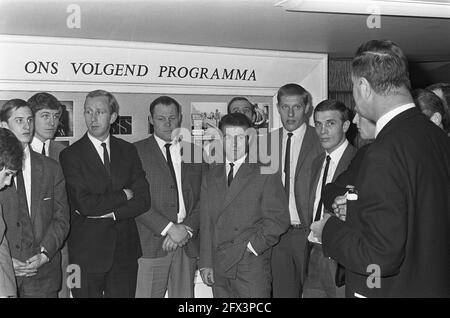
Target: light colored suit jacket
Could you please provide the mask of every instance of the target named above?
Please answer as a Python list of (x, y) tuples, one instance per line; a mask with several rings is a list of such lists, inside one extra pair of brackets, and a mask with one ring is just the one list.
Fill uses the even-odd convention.
[(264, 174), (260, 173), (261, 164), (243, 163), (236, 174), (229, 188), (227, 184), (225, 165), (221, 164), (212, 167), (204, 177), (202, 182), (200, 212), (201, 217), (200, 224), (200, 259), (199, 268), (208, 268), (219, 269), (232, 277), (237, 271), (237, 264), (241, 259), (249, 241), (258, 255), (270, 255), (271, 248), (278, 242), (281, 234), (287, 231), (290, 223), (287, 202), (279, 173), (271, 174)]
[(8, 241), (5, 235), (6, 227), (3, 219), (3, 215), (1, 205), (0, 206), (0, 297), (11, 296), (15, 297), (17, 293), (15, 277), (12, 261), (9, 248)]
[[(135, 145), (142, 163), (143, 168), (146, 173), (146, 177), (150, 186), (150, 194), (152, 202), (151, 207), (147, 212), (137, 217), (136, 220), (142, 247), (143, 257), (150, 258), (156, 258), (163, 257), (168, 254), (162, 249), (162, 245), (164, 238), (161, 233), (169, 222), (177, 223), (177, 188), (174, 182), (166, 160), (161, 151), (154, 136), (151, 136), (143, 140), (138, 141)], [(193, 237), (186, 246), (185, 250), (188, 256), (193, 257), (198, 257), (199, 253), (198, 248), (199, 212), (200, 189), (202, 178), (202, 174), (206, 172), (208, 165), (205, 163), (195, 163), (193, 159), (195, 154), (202, 155), (202, 149), (189, 143), (182, 142), (181, 147), (183, 152), (188, 155), (187, 151), (191, 150), (191, 163), (182, 162), (181, 167), (181, 178), (183, 198), (186, 210), (186, 216), (183, 223), (193, 229)]]

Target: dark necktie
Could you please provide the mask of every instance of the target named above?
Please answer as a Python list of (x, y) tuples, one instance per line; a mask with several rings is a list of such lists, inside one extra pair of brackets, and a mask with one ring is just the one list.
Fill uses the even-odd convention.
[(228, 183), (228, 186), (229, 188), (233, 180), (234, 171), (233, 166), (234, 168), (234, 163), (229, 163), (230, 167), (230, 168), (227, 179)]
[(106, 171), (108, 175), (109, 177), (111, 173), (110, 166), (110, 161), (108, 152), (107, 148), (106, 143), (102, 142), (101, 145), (103, 148), (103, 161)]
[(17, 194), (19, 198), (19, 206), (23, 209), (29, 212), (30, 210), (28, 206), (28, 202), (27, 199), (25, 186), (24, 182), (23, 171), (18, 171), (16, 178), (16, 188)]
[(169, 168), (170, 171), (174, 182), (176, 191), (177, 199), (177, 214), (179, 210), (179, 205), (178, 186), (176, 176), (174, 168), (173, 163), (171, 156), (170, 149), (171, 143), (167, 143), (164, 145), (166, 149), (166, 157)]
[(293, 134), (294, 133), (290, 132), (286, 135), (288, 135), (288, 139), (287, 139), (285, 155), (284, 165), (285, 181), (284, 185), (286, 194), (289, 200), (290, 190), (290, 162), (291, 142), (291, 138)]
[(328, 154), (326, 158), (326, 163), (322, 180), (320, 195), (320, 199), (318, 205), (315, 216), (314, 221), (316, 221), (320, 220), (321, 216), (322, 206), (322, 198), (321, 198), (323, 190), (326, 184), (327, 176), (329, 168), (329, 166), (331, 158)]
[(42, 148), (41, 154), (45, 156), (46, 156), (45, 146), (45, 142), (44, 141)]

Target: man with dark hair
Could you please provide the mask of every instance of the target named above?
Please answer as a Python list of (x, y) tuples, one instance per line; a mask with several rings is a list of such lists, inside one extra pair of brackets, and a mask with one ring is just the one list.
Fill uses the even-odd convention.
[[(13, 177), (17, 174), (17, 170), (22, 170), (23, 150), (21, 144), (12, 132), (4, 128), (0, 128), (0, 191), (6, 187), (10, 186)], [(0, 298), (11, 297), (15, 297), (17, 294), (17, 289), (8, 240), (5, 236), (6, 228), (3, 217), (1, 201), (0, 202)]]
[(298, 298), (302, 296), (302, 287), (303, 281), (305, 248), (309, 231), (307, 226), (308, 210), (308, 198), (310, 191), (311, 167), (313, 159), (323, 152), (319, 139), (314, 128), (308, 124), (308, 116), (312, 108), (312, 99), (310, 93), (299, 84), (286, 84), (277, 91), (277, 108), (280, 115), (283, 127), (271, 133), (269, 141), (273, 142), (273, 134), (276, 134), (275, 138), (278, 142), (269, 147), (271, 153), (278, 156), (279, 168), (284, 185), (285, 195), (289, 205), (290, 219), (290, 226), (287, 232), (282, 235), (278, 244), (274, 247), (272, 257), (273, 293), (273, 297), (280, 298)]
[(254, 123), (256, 118), (255, 107), (247, 98), (238, 96), (239, 97), (233, 97), (229, 102), (227, 106), (227, 112), (228, 114), (235, 113), (240, 113), (245, 115), (249, 119), (252, 124)]
[(345, 266), (346, 297), (450, 297), (450, 273), (447, 268), (450, 263), (450, 195), (450, 141), (444, 132), (426, 118), (414, 104), (409, 89), (408, 67), (406, 59), (398, 45), (388, 40), (372, 40), (362, 45), (358, 50), (352, 64), (353, 93), (358, 114), (376, 123), (376, 139), (366, 151), (354, 183), (354, 199), (347, 204), (348, 213), (345, 222), (334, 216), (325, 213), (323, 219), (310, 225), (314, 234), (322, 244), (324, 254)]
[[(334, 181), (338, 175), (344, 171), (350, 163), (357, 150), (346, 140), (346, 134), (350, 125), (348, 108), (341, 102), (334, 100), (324, 100), (315, 107), (314, 114), (315, 128), (321, 144), (325, 151), (315, 158), (312, 163), (311, 188), (311, 192), (309, 197), (308, 216), (307, 222), (308, 226), (314, 221), (320, 220), (323, 216), (324, 210), (321, 193), (326, 184)], [(337, 268), (337, 263), (327, 258), (323, 254), (321, 245), (316, 242), (311, 235), (306, 248), (305, 272), (306, 272), (305, 282), (303, 288), (303, 298), (314, 297), (341, 298), (345, 296), (344, 288), (335, 286), (335, 276)]]
[(72, 295), (77, 298), (134, 298), (136, 290), (137, 268), (137, 259), (142, 255), (137, 228), (134, 218), (143, 213), (150, 207), (149, 190), (137, 151), (133, 145), (123, 140), (110, 135), (110, 126), (118, 117), (119, 106), (114, 96), (107, 91), (97, 90), (87, 94), (84, 106), (84, 115), (87, 131), (82, 138), (61, 152), (60, 161), (66, 180), (71, 212), (71, 232), (68, 239), (69, 257), (70, 263), (79, 265), (81, 270), (80, 286), (72, 289)]
[[(53, 140), (61, 118), (62, 106), (55, 96), (45, 92), (41, 92), (35, 94), (31, 97), (27, 101), (34, 115), (34, 136), (30, 144), (31, 148), (35, 151), (53, 159), (59, 162), (59, 154), (65, 147), (64, 145)], [(70, 292), (66, 282), (68, 275), (67, 271), (68, 261), (68, 256), (67, 245), (65, 244), (61, 251), (62, 286), (58, 294), (58, 298), (70, 298)]]
[(424, 89), (416, 89), (411, 92), (414, 102), (420, 109), (432, 122), (440, 128), (444, 130), (444, 125), (447, 126), (447, 120), (443, 104), (440, 98), (435, 94), (428, 90)]
[(15, 185), (0, 192), (0, 201), (3, 205), (5, 221), (8, 229), (6, 235), (12, 248), (11, 252), (17, 283), (19, 297), (33, 297), (56, 298), (61, 285), (61, 262), (60, 250), (69, 230), (69, 213), (64, 178), (60, 167), (57, 162), (31, 150), (29, 146), (33, 133), (34, 124), (32, 111), (25, 101), (18, 99), (14, 99), (5, 103), (0, 111), (1, 126), (12, 131), (22, 144), (24, 155), (23, 167), (15, 179)]
[[(163, 298), (167, 290), (169, 297), (184, 298), (194, 298), (195, 271), (199, 254), (198, 242), (199, 222), (199, 204), (202, 175), (208, 167), (201, 160), (202, 149), (181, 139), (177, 131), (180, 127), (182, 119), (181, 108), (176, 100), (168, 96), (160, 96), (150, 104), (150, 114), (149, 118), (154, 127), (154, 135), (135, 143), (150, 185), (150, 193), (152, 200), (152, 206), (147, 212), (136, 218), (143, 252), (142, 256), (139, 260), (138, 280), (136, 298)], [(195, 162), (195, 151), (200, 154), (200, 162)]]
[(438, 96), (441, 100), (443, 105), (445, 114), (444, 117), (443, 121), (444, 123), (443, 128), (448, 134), (450, 137), (450, 83), (435, 83), (425, 88)]
[(248, 163), (247, 152), (248, 141), (246, 130), (252, 125), (244, 114), (235, 113), (224, 116), (219, 125), (223, 135), (223, 145), (226, 161), (211, 168), (203, 178), (201, 192), (200, 217), (200, 269), (202, 280), (212, 288), (214, 297), (225, 298), (270, 298), (271, 284), (270, 257), (273, 245), (277, 243), (281, 234), (285, 232), (289, 225), (288, 208), (279, 174), (261, 174), (261, 163)]

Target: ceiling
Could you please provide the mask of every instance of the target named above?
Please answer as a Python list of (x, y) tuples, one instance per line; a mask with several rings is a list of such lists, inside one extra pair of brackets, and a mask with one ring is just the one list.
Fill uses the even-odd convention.
[[(47, 36), (167, 43), (240, 48), (248, 48), (329, 53), (331, 58), (350, 58), (360, 44), (370, 39), (388, 38), (397, 42), (403, 49), (408, 57), (414, 61), (450, 61), (450, 19), (395, 17), (381, 16), (381, 29), (369, 29), (366, 25), (367, 16), (338, 14), (287, 12), (282, 8), (273, 6), (280, 0), (164, 0), (130, 1), (118, 0), (88, 1), (66, 0), (53, 1), (21, 0), (0, 0), (0, 34)], [(81, 29), (69, 29), (66, 24), (68, 5), (76, 3), (81, 7)]]

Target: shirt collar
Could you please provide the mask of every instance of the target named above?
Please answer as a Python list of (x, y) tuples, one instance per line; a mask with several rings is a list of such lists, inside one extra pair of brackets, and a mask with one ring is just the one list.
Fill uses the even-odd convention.
[[(295, 130), (290, 133), (293, 133), (293, 138), (299, 139), (305, 134), (306, 130), (306, 123), (303, 123), (302, 125)], [(283, 126), (283, 140), (285, 137), (286, 139), (289, 132)]]
[[(243, 163), (244, 163), (245, 160), (247, 156), (247, 154), (244, 155), (244, 156), (237, 160), (233, 162), (235, 166), (239, 166)], [(227, 159), (226, 160), (226, 164), (227, 166), (231, 163), (233, 163)]]
[(178, 145), (179, 143), (178, 139), (175, 139), (169, 142), (162, 139), (155, 134), (154, 135), (155, 139), (160, 149), (164, 150), (165, 146), (165, 144), (170, 143), (173, 145)]
[(409, 103), (398, 107), (388, 112), (379, 118), (376, 123), (376, 127), (375, 138), (376, 138), (381, 130), (395, 117), (399, 114), (411, 108), (415, 107), (415, 103)]
[(100, 145), (104, 142), (105, 144), (106, 142), (107, 148), (109, 148), (110, 142), (110, 135), (103, 141), (101, 141), (94, 137), (88, 132), (87, 134), (89, 139), (93, 143), (96, 148), (101, 148), (102, 146)]
[(40, 152), (44, 143), (40, 139), (35, 136), (34, 136), (31, 142), (31, 148), (35, 151)]
[(328, 155), (331, 157), (331, 161), (332, 161), (335, 163), (339, 162), (341, 158), (349, 143), (347, 139), (345, 139), (345, 141), (337, 148), (331, 153), (328, 153), (326, 150), (326, 155)]

